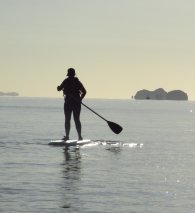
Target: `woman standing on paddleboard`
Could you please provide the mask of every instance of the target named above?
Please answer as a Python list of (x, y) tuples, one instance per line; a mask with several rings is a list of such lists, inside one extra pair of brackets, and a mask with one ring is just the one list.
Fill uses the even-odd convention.
[(68, 76), (61, 84), (61, 85), (57, 87), (58, 92), (59, 91), (63, 90), (63, 93), (65, 97), (64, 107), (65, 121), (65, 132), (66, 134), (63, 139), (64, 141), (69, 140), (70, 126), (71, 116), (73, 112), (74, 119), (76, 128), (78, 135), (78, 140), (82, 140), (81, 129), (80, 115), (81, 109), (81, 102), (84, 97), (85, 97), (86, 93), (86, 91), (83, 85), (79, 80), (79, 79), (75, 77), (75, 71), (73, 68), (69, 68), (67, 71), (67, 76)]

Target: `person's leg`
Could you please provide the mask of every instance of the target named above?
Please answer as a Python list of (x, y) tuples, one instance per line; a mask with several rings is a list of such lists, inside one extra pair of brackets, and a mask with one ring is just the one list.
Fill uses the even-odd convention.
[(70, 129), (71, 115), (72, 111), (69, 105), (69, 103), (68, 105), (65, 101), (64, 105), (64, 109), (65, 119), (65, 134), (66, 134), (64, 138), (66, 140), (70, 139), (69, 138)]
[(81, 105), (79, 104), (75, 104), (73, 111), (73, 114), (76, 128), (78, 135), (78, 139), (81, 140), (83, 139), (81, 133), (82, 126), (81, 125), (80, 119)]

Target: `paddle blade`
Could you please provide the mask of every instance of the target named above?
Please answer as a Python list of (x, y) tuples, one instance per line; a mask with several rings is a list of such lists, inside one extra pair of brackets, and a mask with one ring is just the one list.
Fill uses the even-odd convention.
[(107, 121), (108, 124), (111, 129), (115, 134), (119, 134), (122, 130), (123, 128), (119, 125), (113, 122), (109, 121)]

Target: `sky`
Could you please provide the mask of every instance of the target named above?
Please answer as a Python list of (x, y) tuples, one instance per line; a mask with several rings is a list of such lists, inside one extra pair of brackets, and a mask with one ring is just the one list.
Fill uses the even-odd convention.
[(195, 0), (189, 0), (66, 0), (0, 0), (0, 91), (7, 92), (16, 92), (25, 97), (62, 97), (62, 93), (57, 92), (56, 87), (66, 78), (66, 72), (69, 67), (75, 68), (78, 77), (87, 90), (86, 98), (130, 99), (140, 89), (154, 90), (158, 88), (163, 88), (167, 91), (178, 89), (182, 90), (188, 94), (190, 100), (195, 100), (195, 26)]

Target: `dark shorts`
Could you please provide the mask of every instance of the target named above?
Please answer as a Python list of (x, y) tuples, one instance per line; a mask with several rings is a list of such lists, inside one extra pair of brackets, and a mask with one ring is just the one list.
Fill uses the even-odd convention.
[(64, 106), (64, 113), (67, 120), (70, 120), (71, 119), (71, 115), (73, 112), (74, 119), (78, 120), (80, 117), (81, 108), (81, 104), (73, 100), (69, 100), (65, 99)]

